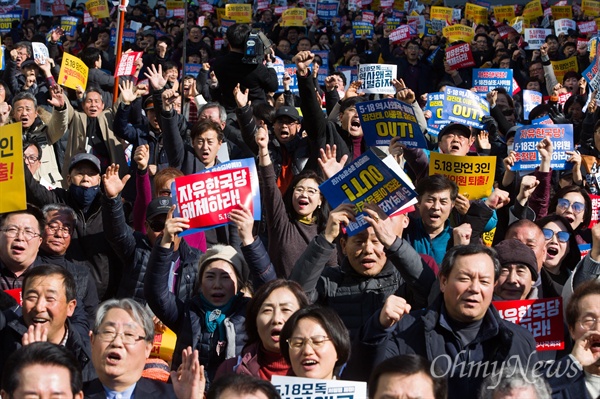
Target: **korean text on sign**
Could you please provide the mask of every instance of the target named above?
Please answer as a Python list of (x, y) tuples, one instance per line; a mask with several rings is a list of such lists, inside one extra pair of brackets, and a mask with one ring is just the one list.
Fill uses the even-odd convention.
[(367, 389), (366, 382), (338, 380), (326, 380), (307, 378), (283, 376), (273, 376), (271, 382), (280, 395), (282, 399), (315, 399), (319, 398), (326, 399), (367, 399)]
[(120, 60), (119, 64), (115, 71), (115, 76), (133, 76), (137, 68), (135, 62), (142, 54), (142, 52), (131, 52), (129, 53), (123, 53)]
[(553, 151), (551, 163), (551, 168), (555, 170), (563, 170), (572, 168), (572, 164), (565, 162), (570, 156), (565, 152), (574, 150), (573, 137), (573, 126), (569, 124), (561, 125), (549, 124), (551, 125), (531, 125), (518, 128), (515, 135), (514, 146), (513, 148), (516, 153), (516, 161), (513, 170), (518, 171), (534, 170), (538, 166), (541, 159), (537, 147), (538, 143), (547, 137), (552, 141)]
[(363, 64), (359, 66), (358, 79), (363, 82), (361, 89), (362, 93), (367, 94), (379, 93), (380, 94), (395, 94), (396, 92), (395, 88), (392, 83), (392, 80), (396, 78), (397, 72), (397, 65), (377, 64)]
[(347, 236), (352, 236), (368, 228), (368, 223), (364, 218), (364, 206), (368, 203), (376, 203), (388, 216), (398, 210), (411, 205), (416, 202), (416, 194), (413, 186), (409, 179), (390, 155), (382, 161), (371, 149), (355, 159), (352, 163), (325, 182), (320, 185), (320, 190), (329, 202), (332, 209), (343, 203), (351, 203), (355, 205), (356, 221), (350, 223), (347, 227)]
[(414, 110), (411, 106), (396, 99), (385, 99), (360, 103), (356, 106), (363, 130), (366, 143), (370, 146), (389, 146), (391, 140), (395, 137), (400, 137), (400, 139), (407, 147), (426, 148), (427, 144), (417, 121)]
[(12, 124), (0, 126), (0, 193), (2, 193), (2, 199), (0, 202), (0, 213), (26, 209), (25, 179), (22, 146), (22, 126), (20, 122)]
[(493, 301), (493, 304), (503, 319), (525, 327), (532, 333), (536, 341), (536, 347), (538, 351), (551, 350), (559, 350), (564, 349), (564, 331), (562, 311), (562, 297), (532, 300)]
[(470, 199), (478, 199), (486, 197), (491, 194), (493, 185), (496, 162), (496, 156), (459, 156), (448, 154), (444, 154), (437, 152), (431, 152), (430, 156), (429, 175), (440, 174), (445, 176), (456, 183), (459, 189), (459, 193)]
[(469, 90), (448, 86), (445, 90), (445, 99), (442, 117), (451, 121), (464, 124), (470, 126), (481, 129), (483, 128), (481, 121), (483, 116), (489, 116), (490, 113), (489, 104), (486, 100)]

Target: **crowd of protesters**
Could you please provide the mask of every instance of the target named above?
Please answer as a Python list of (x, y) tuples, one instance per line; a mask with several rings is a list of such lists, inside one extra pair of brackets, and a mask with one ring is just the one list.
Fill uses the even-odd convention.
[[(232, 375), (246, 374), (269, 382), (274, 375), (369, 381), (369, 397), (479, 397), (600, 398), (600, 225), (591, 223), (597, 213), (590, 195), (600, 193), (600, 118), (595, 91), (582, 74), (595, 60), (594, 34), (575, 31), (547, 36), (539, 49), (529, 50), (522, 34), (495, 19), (491, 8), (487, 23), (474, 24), (463, 17), (455, 22), (475, 28), (471, 48), (475, 66), (453, 69), (443, 51), (452, 44), (441, 32), (418, 34), (403, 42), (391, 42), (387, 19), (419, 14), (429, 23), (431, 6), (408, 1), (409, 10), (374, 10), (374, 37), (353, 37), (352, 23), (365, 17), (340, 0), (338, 16), (324, 21), (310, 14), (303, 27), (284, 27), (274, 5), (254, 12), (252, 23), (224, 27), (207, 5), (188, 4), (187, 18), (169, 17), (166, 5), (142, 0), (127, 6), (124, 27), (138, 26), (135, 43), (124, 41), (122, 51), (142, 51), (134, 76), (115, 78), (117, 9), (108, 17), (83, 24), (84, 4), (73, 4), (68, 13), (81, 18), (72, 35), (61, 30), (59, 17), (35, 16), (17, 23), (2, 38), (5, 60), (0, 82), (0, 127), (21, 122), (27, 209), (0, 214), (0, 330), (2, 397), (20, 397), (15, 378), (38, 363), (70, 368), (72, 394), (165, 397), (229, 397), (224, 392), (278, 397), (272, 386)], [(368, 229), (349, 237), (344, 227), (356, 219), (356, 207), (345, 203), (331, 210), (319, 186), (367, 150), (357, 104), (384, 96), (361, 94), (361, 81), (349, 81), (341, 69), (367, 63), (396, 64), (395, 98), (411, 105), (429, 148), (408, 148), (396, 137), (386, 149), (414, 181), (418, 198), (410, 212), (389, 216), (374, 203), (363, 206)], [(251, 209), (241, 206), (230, 213), (230, 223), (182, 237), (191, 221), (177, 213), (170, 187), (176, 178), (200, 172), (229, 160), (255, 158), (261, 195), (262, 220), (255, 222)], [(539, 91), (545, 100), (525, 116), (522, 94), (499, 88), (486, 93), (491, 115), (483, 118), (483, 130), (452, 122), (436, 133), (428, 130), (427, 96), (448, 87), (472, 89), (472, 68), (511, 69), (518, 88)], [(561, 350), (538, 351), (530, 330), (502, 319), (491, 301), (559, 298), (564, 305), (564, 345)], [(568, 153), (568, 171), (552, 170), (553, 144), (547, 137), (537, 143), (540, 163), (531, 175), (514, 171), (518, 155), (513, 148), (517, 128), (543, 116), (551, 123), (573, 125), (575, 150)], [(456, 183), (441, 175), (428, 175), (430, 152), (461, 156), (496, 156), (495, 185), (490, 196), (475, 201), (460, 193)], [(89, 69), (87, 88), (67, 89), (58, 82), (63, 54), (78, 56)], [(245, 49), (253, 28), (263, 31), (272, 44), (258, 62), (247, 61)], [(36, 341), (46, 341), (68, 348), (68, 359), (42, 360)], [(169, 328), (177, 337), (169, 355), (156, 351), (154, 337)], [(278, 76), (273, 65), (280, 59), (296, 66), (297, 91), (290, 91), (291, 76)], [(551, 62), (576, 57), (578, 67), (558, 81)], [(594, 20), (575, 3), (571, 10), (575, 22)], [(50, 57), (34, 58), (32, 42), (45, 43)], [(553, 17), (528, 20), (530, 27), (553, 26)], [(196, 76), (185, 72), (184, 65), (202, 65)], [(318, 79), (320, 68), (328, 68), (324, 81)]]

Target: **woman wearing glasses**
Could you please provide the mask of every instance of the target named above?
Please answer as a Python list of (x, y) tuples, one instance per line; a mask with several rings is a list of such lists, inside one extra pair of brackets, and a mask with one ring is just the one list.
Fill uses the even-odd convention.
[(589, 195), (585, 189), (578, 186), (573, 185), (564, 187), (557, 191), (549, 205), (548, 213), (555, 213), (567, 219), (574, 231), (575, 237), (578, 244), (591, 243), (591, 234), (588, 228), (591, 219), (592, 211), (592, 204)]
[(573, 229), (568, 220), (564, 217), (556, 214), (552, 214), (536, 221), (536, 223), (543, 231), (546, 242), (546, 258), (543, 264), (542, 279), (545, 297), (560, 296), (564, 285), (581, 257)]
[[(269, 242), (268, 249), (270, 258), (275, 268), (278, 277), (284, 278), (288, 277), (296, 261), (304, 251), (312, 239), (325, 229), (328, 217), (328, 207), (325, 199), (320, 192), (319, 187), (323, 180), (315, 173), (311, 171), (303, 172), (294, 177), (283, 197), (277, 185), (278, 181), (268, 148), (269, 139), (268, 134), (264, 128), (260, 128), (256, 134), (256, 141), (259, 148), (259, 167), (258, 172), (263, 203), (267, 205), (263, 207), (265, 214)], [(292, 179), (292, 164), (282, 169), (279, 180)], [(337, 265), (336, 259), (332, 258), (327, 265)]]
[(290, 365), (295, 376), (307, 378), (326, 379), (334, 379), (340, 374), (342, 367), (348, 360), (350, 356), (350, 340), (348, 331), (336, 312), (329, 308), (312, 305), (295, 312), (285, 324), (280, 336), (280, 346), (282, 355)]

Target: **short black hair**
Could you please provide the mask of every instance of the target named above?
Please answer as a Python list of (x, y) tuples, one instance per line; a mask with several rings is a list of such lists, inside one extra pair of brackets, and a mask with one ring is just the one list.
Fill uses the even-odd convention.
[(259, 379), (253, 376), (242, 374), (231, 374), (218, 379), (212, 383), (209, 390), (206, 395), (206, 399), (228, 399), (222, 396), (224, 391), (228, 389), (233, 391), (237, 394), (253, 394), (259, 392), (263, 393), (268, 399), (280, 399), (280, 395), (272, 384), (268, 381)]
[(101, 50), (94, 47), (87, 47), (81, 52), (80, 57), (84, 64), (89, 68), (93, 68), (95, 63), (101, 56)]
[(570, 329), (574, 328), (576, 323), (580, 316), (579, 309), (579, 302), (585, 297), (589, 295), (600, 295), (600, 281), (594, 279), (583, 283), (576, 288), (571, 296), (567, 305), (565, 314), (565, 318), (567, 325)]
[(25, 273), (23, 273), (23, 281), (22, 285), (23, 289), (23, 294), (25, 294), (25, 289), (29, 281), (37, 277), (47, 277), (53, 275), (58, 275), (62, 277), (67, 302), (69, 302), (76, 299), (76, 284), (73, 275), (67, 270), (60, 266), (51, 264), (44, 264), (34, 267), (29, 267)]
[(83, 385), (82, 375), (80, 367), (73, 354), (65, 347), (48, 342), (35, 342), (22, 347), (12, 353), (8, 358), (5, 365), (2, 380), (2, 389), (8, 393), (11, 397), (21, 384), (22, 371), (27, 367), (35, 365), (43, 365), (63, 367), (69, 370), (71, 391), (73, 395), (82, 391)]
[[(426, 375), (431, 379), (434, 395), (434, 399), (447, 399), (447, 381), (445, 377), (438, 377), (444, 373), (433, 368), (431, 363), (424, 357), (414, 354), (407, 354), (393, 357), (385, 360), (376, 366), (371, 374), (368, 385), (368, 394), (370, 399), (374, 398), (377, 391), (379, 380), (385, 374), (398, 374), (408, 376), (421, 373)], [(433, 369), (436, 374), (431, 374)]]
[(448, 278), (458, 257), (480, 254), (486, 254), (491, 258), (494, 268), (494, 281), (498, 281), (501, 266), (495, 249), (479, 244), (471, 244), (467, 245), (460, 245), (450, 248), (446, 253), (442, 261), (442, 262), (438, 276)]
[(39, 225), (40, 235), (45, 227), (46, 223), (44, 215), (42, 211), (37, 207), (31, 204), (27, 204), (27, 208), (24, 210), (15, 211), (2, 214), (0, 214), (0, 227), (4, 227), (6, 221), (10, 216), (20, 214), (28, 214), (34, 217), (37, 221)]
[(190, 138), (193, 142), (196, 137), (200, 136), (200, 135), (209, 130), (214, 130), (217, 134), (217, 138), (219, 142), (223, 142), (224, 135), (222, 131), (221, 126), (215, 122), (208, 120), (202, 120), (193, 125), (190, 134)]
[(446, 190), (450, 190), (450, 196), (452, 201), (455, 201), (458, 195), (458, 187), (455, 182), (452, 181), (443, 175), (435, 174), (420, 180), (416, 187), (416, 191), (419, 197), (423, 196), (427, 193), (436, 193), (441, 192)]
[(236, 23), (228, 28), (226, 33), (226, 37), (229, 44), (233, 49), (239, 50), (243, 49), (247, 40), (249, 34), (252, 28), (247, 24), (238, 24)]

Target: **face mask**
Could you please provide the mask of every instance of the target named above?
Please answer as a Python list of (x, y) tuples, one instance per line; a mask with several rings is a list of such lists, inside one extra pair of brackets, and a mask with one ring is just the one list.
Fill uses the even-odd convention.
[(89, 187), (77, 186), (74, 184), (69, 185), (69, 191), (79, 206), (84, 209), (88, 208), (91, 205), (99, 191), (99, 185), (93, 187)]

